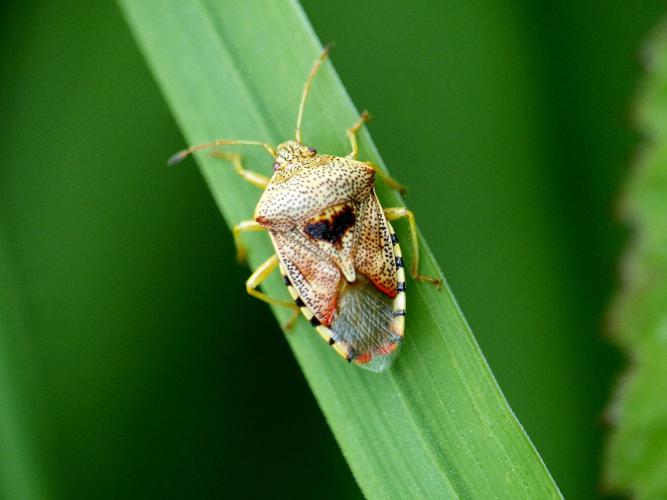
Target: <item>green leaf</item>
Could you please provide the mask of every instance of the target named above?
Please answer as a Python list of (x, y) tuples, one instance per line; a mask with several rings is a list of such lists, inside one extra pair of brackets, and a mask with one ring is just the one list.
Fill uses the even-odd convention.
[(26, 368), (28, 364), (26, 328), (23, 327), (15, 284), (6, 255), (6, 237), (0, 220), (0, 443), (0, 498), (19, 498), (24, 499), (47, 498), (46, 489), (36, 456), (35, 444), (32, 440), (34, 418), (31, 412), (28, 381), (31, 377)]
[(607, 452), (605, 479), (608, 487), (631, 492), (635, 498), (667, 498), (667, 377), (667, 252), (667, 24), (662, 23), (645, 52), (648, 72), (641, 88), (636, 117), (639, 129), (645, 139), (637, 163), (630, 174), (622, 206), (623, 214), (633, 229), (633, 241), (622, 264), (622, 286), (612, 310), (611, 325), (615, 339), (628, 354), (630, 365), (620, 383), (609, 413), (613, 428)]
[[(432, 498), (436, 497), (497, 498), (560, 498), (559, 491), (499, 389), (450, 291), (410, 282), (405, 346), (389, 373), (373, 374), (346, 364), (302, 320), (286, 337), (365, 495), (371, 498)], [(275, 144), (293, 137), (297, 106), (304, 79), (321, 46), (296, 2), (238, 2), (119, 0), (122, 7), (189, 145), (220, 138), (257, 139)], [(304, 141), (325, 153), (344, 154), (349, 148), (344, 131), (357, 119), (357, 112), (328, 62), (316, 79), (304, 119)], [(251, 217), (260, 192), (237, 177), (229, 166), (203, 153), (196, 157), (225, 219), (230, 225)], [(249, 261), (253, 269), (273, 252), (267, 236), (250, 234), (245, 239), (250, 249)], [(241, 149), (247, 167), (269, 175), (271, 162), (263, 151), (249, 147)], [(366, 131), (361, 134), (361, 158), (383, 165)], [(436, 276), (441, 274), (423, 240), (422, 272)], [(278, 276), (273, 276), (264, 288), (268, 294), (289, 298)], [(378, 190), (385, 206), (401, 205), (400, 197), (382, 187)], [(287, 320), (289, 311), (274, 310), (281, 324)], [(407, 228), (399, 222), (394, 226), (407, 242)], [(238, 353), (248, 359), (248, 370), (253, 370), (251, 353)], [(273, 335), (277, 332), (247, 332), (254, 335)], [(243, 293), (242, 283), (230, 284)]]

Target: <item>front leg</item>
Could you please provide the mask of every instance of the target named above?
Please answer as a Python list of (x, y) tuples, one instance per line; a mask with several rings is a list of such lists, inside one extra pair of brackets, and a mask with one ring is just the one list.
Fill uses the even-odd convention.
[(440, 288), (442, 281), (432, 277), (419, 274), (419, 242), (418, 244), (416, 225), (414, 215), (411, 211), (404, 207), (398, 207), (394, 208), (385, 208), (384, 211), (387, 220), (392, 221), (401, 218), (408, 218), (409, 229), (411, 238), (412, 255), (411, 274), (413, 278), (418, 281), (426, 281)]
[(357, 134), (361, 128), (370, 118), (369, 114), (365, 109), (353, 126), (348, 129), (346, 133), (350, 142), (351, 148), (351, 152), (347, 156), (347, 158), (357, 160), (358, 156), (358, 147)]
[(253, 171), (247, 170), (244, 168), (240, 154), (218, 151), (214, 151), (211, 155), (217, 158), (229, 161), (231, 162), (236, 173), (242, 178), (251, 184), (261, 189), (266, 189), (270, 181), (270, 179), (263, 175)]

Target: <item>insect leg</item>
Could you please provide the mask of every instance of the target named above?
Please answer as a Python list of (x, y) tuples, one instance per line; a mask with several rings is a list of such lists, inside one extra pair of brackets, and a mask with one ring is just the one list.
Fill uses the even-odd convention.
[(274, 254), (257, 268), (246, 281), (246, 290), (248, 294), (269, 304), (284, 306), (294, 311), (294, 314), (285, 326), (288, 329), (290, 329), (299, 313), (299, 309), (294, 302), (281, 300), (270, 297), (257, 289), (270, 275), (278, 266), (278, 257)]
[(408, 222), (411, 239), (412, 253), (412, 257), (411, 274), (413, 278), (418, 281), (426, 281), (440, 287), (443, 281), (432, 277), (419, 274), (419, 245), (417, 237), (416, 223), (414, 215), (411, 211), (404, 207), (397, 207), (395, 208), (385, 208), (384, 211), (387, 220), (392, 221), (401, 218), (407, 218)]
[(353, 126), (349, 128), (346, 132), (350, 142), (351, 146), (351, 153), (347, 155), (347, 157), (356, 160), (358, 156), (358, 150), (357, 133), (361, 128), (370, 118), (369, 114), (365, 109)]
[(214, 151), (211, 155), (217, 158), (230, 161), (232, 164), (236, 173), (242, 178), (251, 184), (261, 189), (266, 189), (270, 181), (266, 176), (244, 168), (241, 157), (238, 153), (233, 153), (218, 151)]
[(266, 230), (260, 224), (253, 220), (246, 220), (235, 225), (232, 230), (237, 253), (237, 261), (242, 264), (246, 262), (247, 253), (245, 247), (240, 238), (240, 233), (245, 232), (256, 232)]
[(407, 188), (394, 179), (386, 173), (376, 165), (371, 162), (363, 162), (367, 165), (372, 168), (375, 172), (377, 177), (383, 180), (388, 187), (397, 191), (402, 195), (403, 195), (407, 192)]

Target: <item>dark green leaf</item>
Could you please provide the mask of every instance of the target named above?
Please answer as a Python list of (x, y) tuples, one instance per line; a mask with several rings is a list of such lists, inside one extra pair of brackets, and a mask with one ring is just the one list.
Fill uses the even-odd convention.
[[(429, 285), (411, 284), (405, 347), (391, 371), (380, 376), (345, 364), (303, 321), (286, 337), (364, 493), (371, 498), (432, 498), (437, 497), (494, 498), (548, 498), (561, 496), (540, 458), (508, 406), (448, 288), (438, 291)], [(292, 137), (298, 100), (307, 70), (321, 48), (300, 8), (293, 2), (170, 2), (120, 0), (122, 6), (189, 144), (196, 144), (218, 138), (254, 139), (277, 143)], [(305, 117), (304, 140), (322, 152), (342, 154), (348, 149), (344, 132), (358, 115), (329, 63), (318, 76)], [(239, 179), (227, 165), (200, 153), (197, 158), (224, 217), (231, 224), (251, 217), (259, 192)], [(272, 253), (270, 244), (265, 235), (247, 235), (253, 268)], [(264, 152), (245, 147), (242, 151), (247, 166), (269, 175), (271, 165)], [(363, 158), (382, 164), (366, 132), (361, 135)], [(433, 275), (441, 274), (423, 241), (422, 272)], [(264, 287), (268, 293), (287, 298), (286, 292), (277, 276)], [(385, 207), (402, 203), (397, 194), (379, 190)], [(290, 313), (277, 309), (275, 314), (283, 324)], [(398, 230), (407, 242), (406, 228), (397, 223)]]

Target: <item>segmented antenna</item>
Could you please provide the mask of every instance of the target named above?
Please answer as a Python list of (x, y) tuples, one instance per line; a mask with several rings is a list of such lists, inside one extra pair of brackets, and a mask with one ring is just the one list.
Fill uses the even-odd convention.
[(200, 144), (179, 152), (170, 157), (168, 161), (168, 165), (175, 165), (194, 152), (218, 146), (231, 145), (254, 145), (263, 147), (272, 157), (276, 158), (276, 153), (271, 145), (259, 141), (241, 140), (224, 140), (217, 140), (210, 143)]
[(312, 85), (312, 82), (322, 63), (326, 60), (333, 45), (331, 43), (326, 45), (321, 53), (314, 63), (307, 78), (302, 94), (298, 113), (295, 134), (295, 140), (300, 144), (302, 140), (301, 127), (305, 103)]

